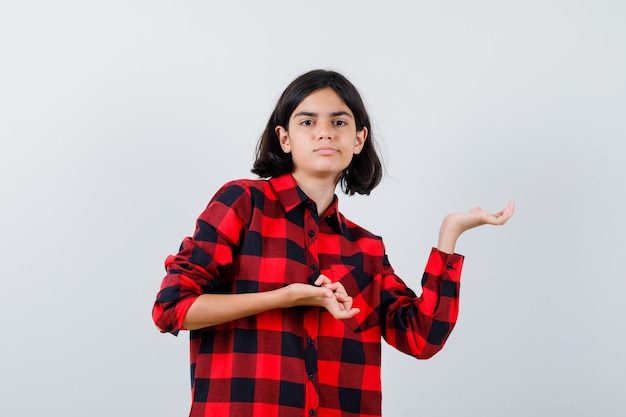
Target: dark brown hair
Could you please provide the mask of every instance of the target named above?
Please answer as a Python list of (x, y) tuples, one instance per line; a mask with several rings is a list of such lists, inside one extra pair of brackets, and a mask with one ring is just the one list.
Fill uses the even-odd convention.
[(293, 163), (291, 154), (283, 151), (275, 131), (276, 126), (282, 126), (287, 129), (292, 113), (301, 102), (313, 92), (323, 88), (332, 88), (350, 109), (354, 115), (357, 131), (367, 128), (368, 136), (360, 153), (354, 155), (350, 164), (340, 175), (339, 180), (342, 190), (347, 194), (352, 195), (356, 193), (368, 195), (381, 182), (383, 169), (381, 162), (377, 154), (369, 118), (361, 97), (354, 85), (342, 75), (334, 71), (320, 70), (313, 70), (298, 77), (285, 89), (278, 101), (275, 108), (257, 145), (256, 156), (252, 172), (263, 178), (276, 177), (293, 171)]

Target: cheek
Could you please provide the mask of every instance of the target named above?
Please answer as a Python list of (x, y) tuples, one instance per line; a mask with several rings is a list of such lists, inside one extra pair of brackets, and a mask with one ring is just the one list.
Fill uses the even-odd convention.
[(311, 150), (312, 146), (312, 144), (311, 144), (306, 141), (299, 140), (297, 141), (292, 141), (290, 145), (291, 145), (291, 148), (292, 152), (303, 153), (305, 153)]

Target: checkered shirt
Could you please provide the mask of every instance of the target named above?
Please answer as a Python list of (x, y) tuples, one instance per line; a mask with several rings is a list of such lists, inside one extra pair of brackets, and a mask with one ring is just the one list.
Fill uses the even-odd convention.
[(320, 273), (342, 283), (360, 311), (353, 319), (338, 320), (321, 307), (298, 307), (273, 310), (211, 327), (190, 331), (192, 399), (190, 417), (211, 416), (299, 416), (349, 417), (381, 415), (381, 338), (402, 352), (423, 359), (431, 357), (441, 349), (453, 328), (458, 314), (459, 286), (463, 257), (432, 250), (422, 278), (422, 292), (419, 297), (395, 274), (387, 259), (382, 240), (344, 217), (338, 210), (337, 197), (322, 216), (318, 218), (316, 206), (297, 185), (290, 174), (267, 180), (241, 180), (230, 182), (221, 188), (198, 219), (193, 237), (185, 238), (177, 255), (167, 257), (165, 264), (167, 272), (153, 308), (153, 319), (161, 331), (178, 334), (191, 303), (202, 293), (240, 293), (269, 291), (294, 283), (313, 283)]

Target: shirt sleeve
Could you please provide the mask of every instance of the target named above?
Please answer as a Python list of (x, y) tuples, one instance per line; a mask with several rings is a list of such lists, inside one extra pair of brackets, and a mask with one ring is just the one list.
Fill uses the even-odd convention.
[(431, 357), (442, 349), (457, 320), (459, 308), (459, 292), (461, 272), (464, 259), (462, 255), (445, 253), (432, 248), (422, 279), (422, 293), (419, 297), (396, 275), (385, 257), (383, 268), (382, 306), (383, 334), (387, 342), (401, 351), (421, 359), (426, 359)]
[(176, 335), (183, 327), (183, 321), (188, 310), (199, 295), (214, 292), (220, 283), (220, 271), (232, 263), (233, 257), (241, 241), (246, 225), (246, 219), (250, 219), (251, 207), (249, 190), (238, 184), (230, 183), (221, 188), (198, 218), (194, 235), (184, 239), (177, 254), (168, 256), (165, 262), (166, 275), (163, 279), (152, 310), (153, 320), (161, 332), (168, 332)]

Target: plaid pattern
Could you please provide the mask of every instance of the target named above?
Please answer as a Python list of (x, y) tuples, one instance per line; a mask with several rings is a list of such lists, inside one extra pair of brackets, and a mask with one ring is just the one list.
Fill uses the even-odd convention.
[(190, 332), (192, 399), (191, 416), (323, 416), (328, 417), (381, 416), (381, 337), (401, 351), (419, 358), (429, 358), (442, 348), (456, 321), (462, 256), (445, 254), (433, 248), (422, 279), (422, 294), (419, 298), (394, 272), (387, 259), (382, 240), (342, 216), (339, 212), (336, 197), (330, 208), (318, 219), (316, 205), (297, 186), (291, 174), (268, 180), (238, 180), (222, 187), (198, 219), (194, 236), (185, 238), (177, 255), (168, 257), (165, 263), (167, 272), (153, 309), (153, 320), (162, 331), (178, 334), (188, 309), (198, 295), (206, 292), (233, 293), (269, 291), (297, 282), (313, 283), (320, 273), (342, 283), (360, 311), (356, 317), (343, 321), (335, 319), (322, 308), (302, 307), (274, 310), (223, 324)]

